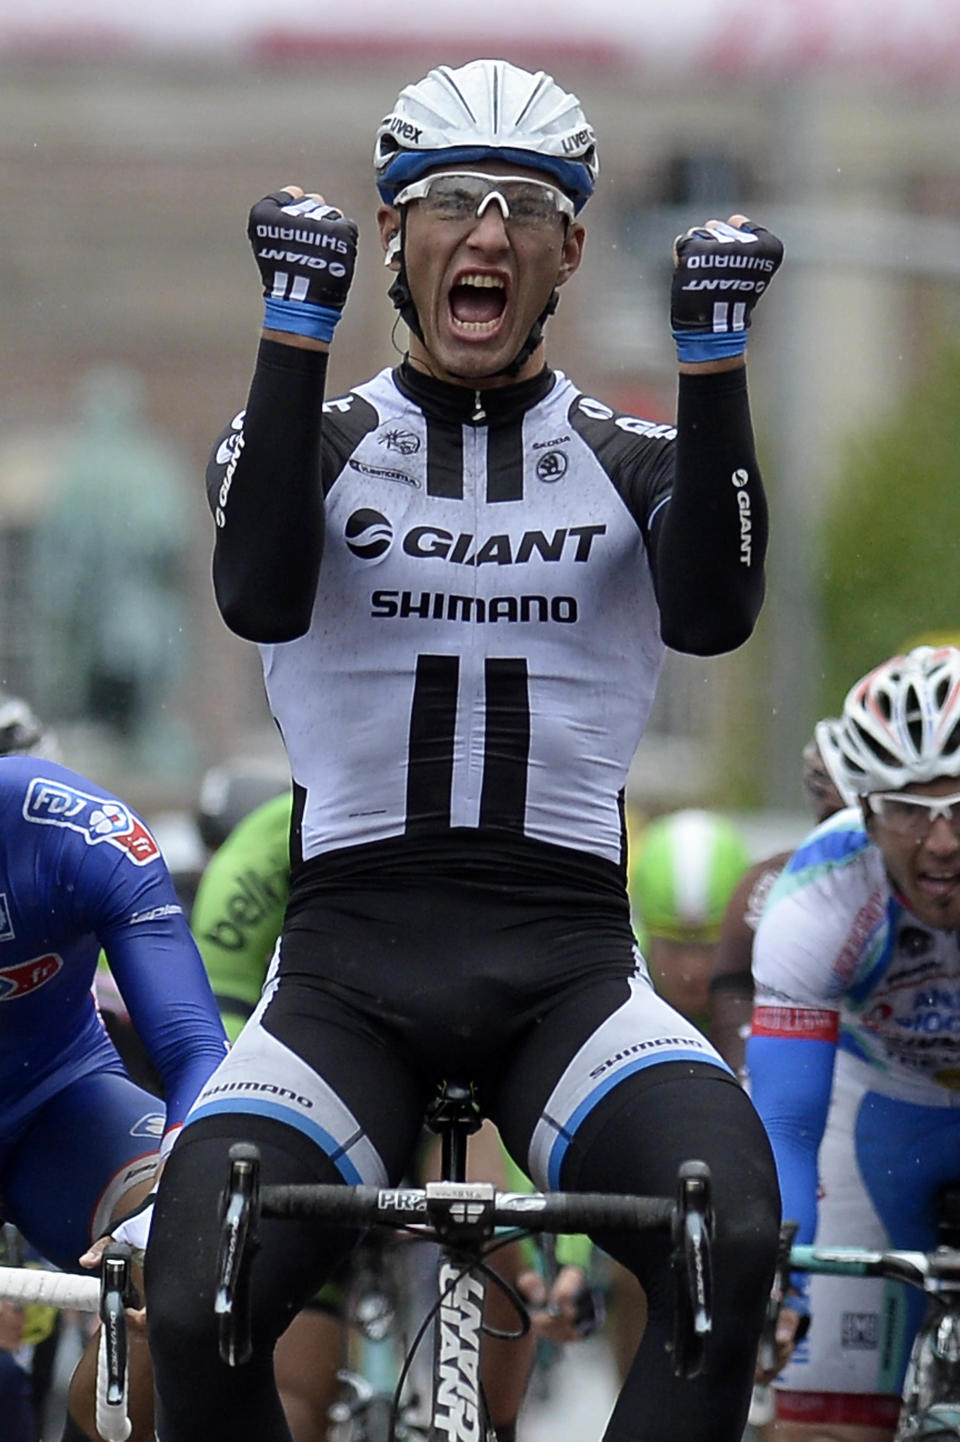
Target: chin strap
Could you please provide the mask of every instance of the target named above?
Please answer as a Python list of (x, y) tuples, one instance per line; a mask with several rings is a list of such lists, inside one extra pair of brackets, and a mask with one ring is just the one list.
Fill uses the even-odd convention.
[[(401, 208), (401, 229), (394, 254), (399, 257), (400, 268), (388, 292), (388, 296), (412, 333), (425, 344), (424, 338), (407, 279), (403, 241), (405, 237), (406, 211)], [(559, 302), (559, 293), (555, 288), (531, 329), (521, 349), (510, 363), (491, 373), (490, 377), (503, 375), (516, 376), (527, 360), (541, 342), (545, 323), (556, 310)]]

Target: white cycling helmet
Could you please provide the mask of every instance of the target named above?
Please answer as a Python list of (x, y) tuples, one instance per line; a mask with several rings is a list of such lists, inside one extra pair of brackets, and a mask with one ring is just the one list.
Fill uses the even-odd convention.
[(494, 157), (547, 172), (570, 197), (579, 211), (593, 192), (599, 167), (594, 133), (577, 100), (543, 71), (532, 73), (503, 60), (478, 59), (456, 68), (441, 65), (401, 91), (393, 108), (378, 127), (374, 155), (377, 184), (382, 200), (391, 205), (398, 191), (438, 164), (468, 165)]
[(805, 796), (818, 822), (823, 821), (838, 810), (856, 804), (856, 790), (851, 788), (837, 739), (843, 724), (840, 718), (827, 718), (817, 723), (814, 736), (802, 750), (802, 782)]
[(931, 781), (944, 776), (960, 776), (960, 649), (951, 646), (933, 647), (925, 645), (886, 661), (856, 683), (845, 698), (840, 725), (829, 735), (830, 722), (820, 722), (816, 736), (825, 760), (843, 776), (846, 790), (860, 796), (879, 790), (899, 790), (911, 784)]

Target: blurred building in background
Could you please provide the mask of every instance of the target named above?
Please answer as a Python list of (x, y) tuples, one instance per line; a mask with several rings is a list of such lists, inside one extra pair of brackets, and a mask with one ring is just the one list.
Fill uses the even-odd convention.
[[(212, 531), (201, 479), (211, 439), (243, 404), (260, 322), (259, 284), (244, 236), (247, 208), (266, 191), (292, 180), (321, 190), (361, 223), (360, 268), (331, 363), (330, 395), (397, 358), (393, 313), (373, 228), (372, 133), (400, 86), (434, 65), (491, 53), (550, 70), (580, 97), (598, 132), (603, 175), (588, 212), (585, 263), (550, 325), (549, 357), (587, 389), (640, 416), (670, 420), (675, 402), (674, 357), (667, 319), (671, 240), (680, 229), (740, 208), (783, 236), (788, 262), (760, 310), (751, 350), (751, 391), (772, 510), (769, 600), (758, 634), (739, 654), (706, 663), (672, 656), (632, 786), (644, 805), (795, 805), (799, 755), (819, 708), (818, 510), (841, 476), (845, 440), (896, 406), (960, 319), (960, 88), (960, 6), (923, 0), (810, 0), (803, 5), (703, 0), (682, 7), (600, 0), (585, 14), (568, 2), (514, 16), (499, 0), (458, 39), (461, 19), (424, 2), (400, 39), (388, 6), (369, 0), (352, 17), (298, 0), (153, 7), (132, 18), (109, 0), (72, 4), (39, 0), (33, 22), (0, 16), (0, 294), (8, 343), (0, 354), (0, 681), (40, 696), (52, 722), (74, 724), (75, 762), (139, 800), (186, 803), (204, 766), (271, 735), (256, 654), (219, 622), (208, 581)], [(111, 365), (117, 398), (133, 376), (145, 396), (142, 415), (120, 442), (127, 483), (91, 474), (75, 412), (84, 375)], [(96, 644), (130, 659), (98, 691), (85, 655)], [(116, 717), (135, 703), (139, 753)], [(185, 468), (161, 464), (158, 436)], [(922, 597), (904, 632), (923, 631)], [(95, 617), (122, 639), (98, 641)]]

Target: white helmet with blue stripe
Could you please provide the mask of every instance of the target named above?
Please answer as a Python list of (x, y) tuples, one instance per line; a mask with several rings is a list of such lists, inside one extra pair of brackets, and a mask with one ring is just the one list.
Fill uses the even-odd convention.
[(378, 189), (383, 200), (391, 205), (399, 190), (439, 164), (468, 165), (494, 158), (546, 172), (580, 209), (592, 194), (598, 173), (596, 139), (576, 97), (566, 92), (546, 72), (529, 72), (504, 60), (478, 59), (457, 68), (438, 66), (419, 81), (405, 87), (378, 129), (374, 157)]

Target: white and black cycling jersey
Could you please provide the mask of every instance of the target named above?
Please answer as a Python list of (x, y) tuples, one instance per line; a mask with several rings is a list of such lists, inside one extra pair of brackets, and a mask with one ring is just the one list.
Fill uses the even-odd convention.
[[(482, 394), (432, 381), (405, 366), (384, 372), (324, 406), (319, 453), (324, 533), (306, 623), (292, 639), (260, 641), (268, 697), (287, 749), (298, 794), (299, 858), (305, 861), (345, 847), (465, 828), (529, 838), (622, 863), (622, 794), (629, 767), (647, 720), (665, 651), (650, 528), (670, 505), (675, 481), (675, 428), (621, 414), (577, 389), (561, 372), (544, 371), (535, 380)], [(270, 549), (262, 508), (257, 521), (233, 521), (239, 482), (271, 492), (264, 460), (253, 461), (243, 416), (219, 444), (208, 478), (221, 549), (231, 526), (248, 528), (242, 550)], [(728, 486), (738, 548), (744, 539), (737, 490), (748, 486), (746, 470)], [(284, 467), (280, 425), (270, 466), (276, 478)], [(762, 492), (752, 497), (759, 528)]]

